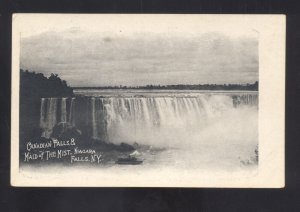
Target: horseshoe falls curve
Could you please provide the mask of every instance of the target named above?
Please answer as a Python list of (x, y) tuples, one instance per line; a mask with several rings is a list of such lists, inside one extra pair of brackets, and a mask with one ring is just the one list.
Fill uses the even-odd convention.
[(124, 142), (133, 144), (134, 142), (158, 146), (166, 146), (170, 147), (190, 144), (188, 145), (192, 146), (204, 142), (208, 143), (212, 140), (222, 142), (228, 138), (234, 142), (242, 139), (246, 141), (256, 139), (257, 135), (258, 94), (255, 92), (251, 93), (211, 93), (173, 94), (175, 93), (154, 95), (150, 93), (139, 95), (135, 94), (127, 95), (93, 95), (89, 94), (66, 98), (41, 98), (40, 123), (44, 137), (50, 137), (54, 126), (59, 123), (67, 123), (81, 130), (85, 130), (90, 137), (107, 142), (118, 143)]

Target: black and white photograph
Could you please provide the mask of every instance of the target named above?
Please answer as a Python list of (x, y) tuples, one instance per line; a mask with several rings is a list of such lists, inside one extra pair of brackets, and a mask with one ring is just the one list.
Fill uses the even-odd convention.
[(284, 52), (285, 16), (222, 15), (143, 15), (15, 14), (13, 18), (13, 44), (12, 123), (12, 184), (18, 186), (65, 186), (196, 187), (284, 187)]

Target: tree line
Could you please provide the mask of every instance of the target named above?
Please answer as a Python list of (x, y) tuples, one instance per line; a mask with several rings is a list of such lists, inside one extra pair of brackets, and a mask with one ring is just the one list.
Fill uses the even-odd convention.
[(192, 85), (186, 84), (166, 85), (155, 85), (135, 86), (125, 86), (121, 85), (115, 86), (108, 86), (88, 87), (73, 87), (74, 89), (78, 88), (85, 89), (144, 89), (149, 90), (153, 89), (178, 90), (243, 90), (258, 91), (258, 81), (257, 81), (253, 83), (241, 84), (196, 84)]

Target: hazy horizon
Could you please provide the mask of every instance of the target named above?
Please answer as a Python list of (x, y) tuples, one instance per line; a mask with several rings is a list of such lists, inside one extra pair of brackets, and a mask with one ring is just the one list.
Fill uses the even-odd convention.
[(20, 69), (38, 72), (48, 76), (52, 73), (57, 74), (61, 79), (66, 80), (71, 87), (81, 87), (130, 86), (161, 85), (190, 84), (244, 84), (258, 82), (258, 33), (254, 29), (244, 30), (238, 33), (231, 33), (230, 28), (205, 30), (191, 27), (189, 31), (178, 23), (172, 23), (166, 30), (160, 26), (152, 30), (144, 28), (141, 21), (140, 25), (128, 30), (125, 24), (114, 27), (103, 25), (102, 28), (90, 30), (82, 27), (73, 27), (56, 30), (54, 26), (47, 30), (30, 31), (21, 36), (20, 57)]

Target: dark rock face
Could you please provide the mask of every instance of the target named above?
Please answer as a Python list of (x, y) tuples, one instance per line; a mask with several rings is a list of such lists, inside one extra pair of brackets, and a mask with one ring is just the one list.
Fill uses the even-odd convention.
[(65, 139), (72, 138), (76, 139), (80, 137), (82, 133), (81, 132), (80, 130), (75, 127), (74, 127), (70, 124), (66, 122), (61, 122), (54, 126), (53, 131), (51, 135), (51, 137), (63, 140)]
[(20, 72), (20, 121), (20, 130), (19, 128), (20, 136), (20, 148), (23, 148), (23, 143), (33, 138), (41, 136), (42, 130), (41, 132), (39, 124), (40, 118), (40, 104), (41, 98), (50, 97), (69, 97), (74, 96), (72, 88), (67, 85), (66, 81), (60, 79), (57, 75), (53, 74), (52, 73), (50, 77), (46, 77), (42, 74), (33, 72), (25, 71), (21, 69)]
[(118, 145), (118, 150), (121, 151), (132, 151), (136, 149), (134, 147), (130, 145), (125, 143), (121, 143), (119, 147)]

